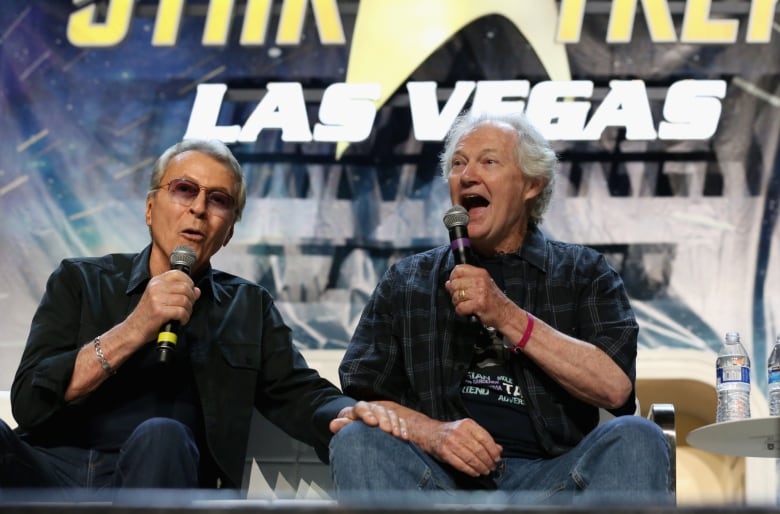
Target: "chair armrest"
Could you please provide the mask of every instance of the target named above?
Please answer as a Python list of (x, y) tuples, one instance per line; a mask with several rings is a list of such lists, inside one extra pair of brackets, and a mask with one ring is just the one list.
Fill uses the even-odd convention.
[(666, 403), (655, 403), (650, 405), (648, 413), (648, 419), (656, 423), (661, 429), (666, 439), (670, 449), (670, 492), (674, 497), (676, 494), (676, 445), (677, 447), (675, 412), (674, 405)]

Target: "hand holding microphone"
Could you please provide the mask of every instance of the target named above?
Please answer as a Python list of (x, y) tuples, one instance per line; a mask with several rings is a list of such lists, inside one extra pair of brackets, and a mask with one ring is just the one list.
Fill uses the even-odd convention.
[[(475, 265), (476, 261), (472, 251), (467, 229), (469, 221), (469, 215), (465, 208), (459, 205), (453, 205), (445, 214), (443, 218), (444, 223), (449, 232), (450, 245), (453, 252), (456, 264), (466, 264)], [(478, 317), (472, 314), (468, 317), (471, 323), (479, 323)]]
[[(453, 205), (444, 215), (443, 221), (449, 232), (450, 243), (454, 256), (456, 264), (466, 264), (479, 266), (472, 250), (467, 228), (469, 221), (469, 215), (465, 208), (459, 205)], [(495, 327), (482, 325), (484, 329), (491, 338), (499, 337)], [(477, 315), (471, 314), (468, 319), (472, 323), (482, 323)], [(465, 299), (465, 292), (461, 289), (459, 293), (461, 301)]]
[[(161, 328), (157, 338), (158, 362), (163, 363), (169, 362), (172, 358), (175, 347), (178, 341), (178, 335), (180, 324), (178, 320), (170, 320)], [(185, 245), (181, 245), (176, 247), (170, 257), (171, 270), (179, 270), (189, 275), (192, 267), (197, 258), (195, 252), (191, 247)]]

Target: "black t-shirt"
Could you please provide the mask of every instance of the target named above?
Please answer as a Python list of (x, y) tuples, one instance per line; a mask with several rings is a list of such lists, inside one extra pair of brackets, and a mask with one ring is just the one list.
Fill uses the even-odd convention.
[[(472, 418), (490, 433), (494, 440), (504, 448), (503, 457), (518, 457), (535, 458), (543, 455), (542, 449), (536, 438), (528, 411), (527, 402), (513, 374), (509, 361), (513, 355), (498, 342), (492, 342), (484, 330), (478, 340), (474, 342), (475, 349), (472, 363), (461, 384), (461, 397)], [(501, 255), (493, 258), (480, 260), (480, 265), (486, 268), (499, 288), (504, 289), (503, 275), (501, 271)]]
[(509, 353), (501, 346), (494, 345), (484, 348), (476, 347), (474, 360), (461, 385), (461, 396), (465, 406), (473, 419), (489, 432), (495, 441), (503, 447), (503, 457), (540, 457), (543, 453), (536, 439), (527, 408), (526, 400), (515, 380), (504, 354)]

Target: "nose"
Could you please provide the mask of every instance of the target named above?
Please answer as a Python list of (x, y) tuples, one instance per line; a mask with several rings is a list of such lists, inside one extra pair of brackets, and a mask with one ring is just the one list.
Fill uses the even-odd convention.
[(207, 213), (207, 193), (205, 190), (201, 189), (190, 205), (190, 210), (197, 215), (201, 215)]
[(477, 167), (475, 163), (471, 162), (466, 164), (459, 176), (460, 183), (463, 185), (469, 185), (474, 183), (478, 181), (479, 177)]

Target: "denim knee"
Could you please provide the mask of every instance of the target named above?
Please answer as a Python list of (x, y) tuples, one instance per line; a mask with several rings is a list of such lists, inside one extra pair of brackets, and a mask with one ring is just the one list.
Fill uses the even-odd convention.
[(166, 418), (152, 418), (140, 424), (133, 432), (120, 451), (121, 456), (117, 464), (114, 479), (114, 488), (184, 488), (197, 487), (200, 453), (190, 428), (178, 421)]
[(393, 436), (376, 427), (372, 427), (360, 422), (354, 422), (345, 426), (336, 433), (332, 438), (330, 444), (330, 448), (331, 458), (336, 452), (342, 456), (349, 455), (354, 455), (358, 457), (365, 454), (366, 451), (380, 450), (387, 446), (382, 444), (382, 439)]
[(649, 456), (659, 457), (664, 455), (668, 459), (670, 448), (662, 430), (658, 425), (651, 421), (640, 416), (621, 416), (605, 424), (605, 428), (607, 428), (609, 433), (624, 443), (627, 448), (629, 448), (632, 454), (638, 457), (637, 453), (645, 453)]
[(414, 491), (425, 487), (432, 482), (431, 472), (432, 458), (426, 456), (412, 443), (399, 439), (377, 427), (372, 427), (360, 422), (355, 422), (345, 426), (333, 436), (330, 446), (330, 469), (335, 489), (341, 494), (350, 491), (386, 491), (393, 490)]
[[(648, 419), (638, 416), (621, 416), (597, 428), (594, 432), (595, 439), (591, 439), (586, 459), (581, 461), (583, 476), (589, 476), (585, 470), (589, 468), (599, 476), (598, 482), (605, 486), (610, 484), (615, 492), (622, 488), (627, 491), (648, 490), (665, 491), (669, 486), (669, 473), (671, 462), (670, 447), (660, 427)], [(595, 475), (589, 475), (595, 480)]]
[(15, 465), (18, 455), (19, 449), (22, 444), (18, 436), (11, 427), (1, 420), (0, 421), (0, 466), (6, 467)]
[(193, 434), (189, 427), (174, 419), (160, 417), (147, 420), (140, 424), (133, 432), (123, 447), (123, 451), (128, 451), (132, 448), (157, 453), (150, 453), (149, 456), (166, 455), (182, 453), (198, 453)]

